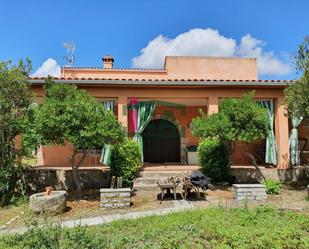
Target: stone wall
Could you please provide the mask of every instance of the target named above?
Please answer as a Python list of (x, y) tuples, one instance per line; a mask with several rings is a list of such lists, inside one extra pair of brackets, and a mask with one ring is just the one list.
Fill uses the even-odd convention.
[(239, 201), (246, 201), (244, 200), (253, 201), (265, 201), (267, 197), (265, 185), (259, 184), (234, 184), (233, 187), (234, 194), (234, 198)]
[(130, 202), (131, 190), (130, 188), (104, 188), (100, 189), (100, 207), (103, 208), (121, 208), (128, 207), (130, 206)]
[[(37, 168), (32, 168), (28, 177), (28, 186), (30, 192), (36, 192), (45, 191), (45, 186), (52, 186), (54, 190), (74, 190), (74, 184), (72, 178), (72, 169), (65, 169), (57, 168), (59, 169)], [(110, 175), (109, 170), (104, 170), (96, 168), (90, 168), (88, 169), (84, 168), (79, 170), (82, 188), (84, 190), (97, 189), (110, 186)]]
[[(261, 168), (261, 170), (266, 179), (271, 179), (279, 181), (283, 183), (286, 182), (295, 182), (300, 181), (309, 182), (309, 167), (307, 166), (298, 166), (300, 167), (296, 167), (288, 169), (265, 168)], [(230, 171), (231, 175), (235, 177), (235, 182), (238, 183), (256, 183), (264, 181), (253, 166), (251, 167), (233, 167)]]

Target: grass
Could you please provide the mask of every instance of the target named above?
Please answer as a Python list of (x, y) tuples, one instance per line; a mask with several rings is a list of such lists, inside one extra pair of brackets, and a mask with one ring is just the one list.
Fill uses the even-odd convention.
[(196, 210), (162, 216), (151, 217), (134, 220), (127, 220), (115, 222), (107, 225), (92, 227), (79, 227), (72, 229), (65, 229), (47, 224), (45, 228), (33, 228), (23, 235), (12, 235), (1, 238), (0, 243), (0, 248), (29, 248), (33, 249), (40, 248), (159, 248), (278, 248), (309, 248), (309, 215), (305, 213), (297, 213), (289, 211), (283, 211), (267, 206), (264, 206), (250, 209), (246, 208), (226, 210), (222, 208), (212, 208)]
[(2, 225), (6, 225), (4, 224), (17, 216), (22, 216), (23, 211), (24, 213), (25, 206), (26, 206), (28, 202), (28, 199), (29, 198), (21, 196), (23, 197), (15, 197), (15, 198), (11, 200), (11, 204), (7, 206), (3, 207), (0, 207), (0, 226)]

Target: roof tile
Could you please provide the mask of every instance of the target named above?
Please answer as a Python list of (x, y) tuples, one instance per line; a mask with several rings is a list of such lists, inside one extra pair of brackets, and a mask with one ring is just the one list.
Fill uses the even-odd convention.
[[(84, 78), (86, 77), (78, 78), (74, 77), (74, 78), (70, 77), (66, 78), (62, 77), (51, 77), (55, 80), (70, 80), (68, 81), (77, 80), (98, 80), (119, 81), (156, 81), (156, 82), (160, 81), (164, 82), (166, 81), (173, 82), (186, 81), (190, 82), (192, 81), (196, 82), (199, 81), (203, 81), (212, 82), (210, 81), (217, 82), (259, 82), (263, 83), (282, 82), (291, 83), (295, 81), (293, 80), (259, 80), (248, 80), (250, 79), (243, 80), (239, 80), (233, 79), (229, 80), (219, 79), (196, 79), (198, 78), (190, 79), (182, 79), (184, 78), (178, 79), (179, 78), (173, 79), (169, 78), (165, 79), (164, 78), (160, 79), (143, 79), (121, 78), (123, 79), (115, 78), (96, 78), (98, 77), (90, 78), (92, 77)], [(44, 80), (48, 77), (31, 77), (28, 79), (33, 80)]]

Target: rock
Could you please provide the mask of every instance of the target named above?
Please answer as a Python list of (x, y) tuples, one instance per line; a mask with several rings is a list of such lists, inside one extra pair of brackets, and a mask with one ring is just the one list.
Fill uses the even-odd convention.
[(29, 205), (32, 210), (37, 213), (45, 212), (45, 211), (53, 214), (57, 214), (62, 213), (66, 211), (66, 207), (67, 195), (66, 191), (52, 191), (50, 195), (48, 197), (45, 192), (43, 192), (31, 195), (29, 199)]

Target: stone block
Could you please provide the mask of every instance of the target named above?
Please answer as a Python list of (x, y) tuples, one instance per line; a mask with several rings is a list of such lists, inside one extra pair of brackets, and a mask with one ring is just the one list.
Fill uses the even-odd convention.
[(247, 200), (250, 201), (256, 200), (260, 201), (261, 200), (265, 200), (267, 196), (266, 195), (266, 189), (264, 185), (260, 184), (234, 184), (233, 186), (234, 194), (235, 195), (233, 195), (236, 200), (241, 201)]
[(100, 192), (100, 196), (101, 198), (100, 203), (100, 207), (105, 208), (117, 208), (128, 207), (130, 206), (130, 202), (131, 190), (130, 188), (111, 188), (107, 189), (101, 189)]
[(131, 193), (129, 192), (121, 192), (120, 194), (119, 192), (119, 197), (130, 197), (131, 195)]

